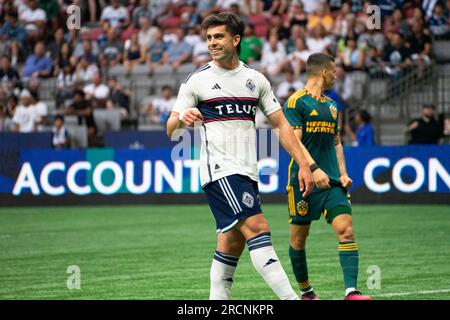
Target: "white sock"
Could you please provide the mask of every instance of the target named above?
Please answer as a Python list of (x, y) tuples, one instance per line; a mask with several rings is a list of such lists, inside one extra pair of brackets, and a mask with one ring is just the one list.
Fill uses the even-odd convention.
[(272, 246), (270, 238), (270, 232), (263, 233), (247, 241), (251, 259), (255, 268), (278, 297), (283, 300), (299, 300), (298, 296), (293, 289), (285, 272)]
[(357, 288), (354, 288), (350, 287), (352, 288), (347, 288), (345, 291), (345, 296), (346, 296), (350, 293), (357, 290), (355, 289)]
[(226, 254), (216, 251), (213, 260), (211, 267), (210, 274), (210, 300), (229, 300), (231, 293), (231, 289), (233, 281), (233, 278), (239, 258), (231, 255)]

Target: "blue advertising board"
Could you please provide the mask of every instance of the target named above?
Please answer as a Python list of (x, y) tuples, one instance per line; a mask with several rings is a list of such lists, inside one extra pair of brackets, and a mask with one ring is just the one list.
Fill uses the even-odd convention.
[[(53, 204), (51, 203), (68, 204), (86, 203), (94, 205), (99, 197), (112, 204), (119, 198), (121, 203), (134, 203), (135, 198), (144, 203), (151, 203), (159, 196), (165, 195), (172, 203), (187, 196), (199, 199), (198, 195), (202, 193), (199, 176), (199, 161), (195, 151), (192, 158), (172, 160), (172, 147), (160, 146), (149, 149), (110, 148), (77, 150), (25, 149), (10, 151), (3, 151), (0, 166), (0, 201), (1, 205)], [(394, 202), (450, 203), (450, 145), (442, 146), (416, 146), (357, 148), (350, 147), (344, 149), (349, 176), (354, 180), (351, 191), (353, 203), (364, 202)], [(287, 178), (287, 168), (291, 157), (281, 149), (277, 155), (259, 158), (258, 165), (260, 172), (259, 186), (262, 195), (278, 195), (278, 201), (284, 201)], [(174, 194), (180, 194), (179, 198), (167, 197)]]

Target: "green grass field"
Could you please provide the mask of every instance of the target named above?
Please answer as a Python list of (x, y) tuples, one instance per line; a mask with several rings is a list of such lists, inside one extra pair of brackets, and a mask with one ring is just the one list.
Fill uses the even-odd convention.
[[(209, 269), (215, 246), (215, 227), (212, 215), (206, 205), (180, 206), (135, 206), (40, 208), (0, 208), (0, 299), (207, 299), (209, 291)], [(384, 205), (354, 205), (354, 228), (360, 250), (359, 289), (377, 299), (450, 299), (450, 206)], [(307, 250), (311, 280), (321, 299), (341, 299), (343, 294), (342, 277), (337, 251), (337, 243), (330, 227), (323, 219), (313, 224)], [(246, 250), (237, 268), (233, 290), (233, 299), (277, 299), (253, 268)], [(264, 205), (265, 214), (271, 224), (274, 246), (294, 287), (295, 282), (288, 255), (288, 236), (287, 211), (285, 205)], [(66, 283), (69, 276), (67, 267), (75, 264), (81, 269), (81, 290), (69, 290)], [(381, 271), (381, 289), (367, 289), (367, 267), (377, 265)]]

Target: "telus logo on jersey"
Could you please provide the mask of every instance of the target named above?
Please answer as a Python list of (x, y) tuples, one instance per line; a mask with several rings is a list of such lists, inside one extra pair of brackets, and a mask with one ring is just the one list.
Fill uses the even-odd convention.
[(219, 97), (199, 102), (197, 107), (203, 115), (205, 123), (217, 121), (242, 120), (254, 121), (257, 107), (259, 99), (251, 97)]

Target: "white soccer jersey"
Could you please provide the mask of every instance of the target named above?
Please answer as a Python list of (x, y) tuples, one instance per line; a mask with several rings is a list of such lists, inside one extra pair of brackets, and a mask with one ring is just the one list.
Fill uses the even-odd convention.
[(220, 68), (211, 61), (203, 67), (191, 74), (181, 86), (173, 111), (180, 113), (187, 108), (195, 107), (199, 109), (204, 119), (200, 132), (202, 141), (200, 159), (200, 176), (202, 187), (211, 182), (233, 174), (239, 174), (247, 176), (258, 182), (256, 146), (255, 114), (258, 107), (267, 116), (282, 108), (274, 95), (269, 82), (262, 74), (241, 62), (238, 68), (231, 70)]

